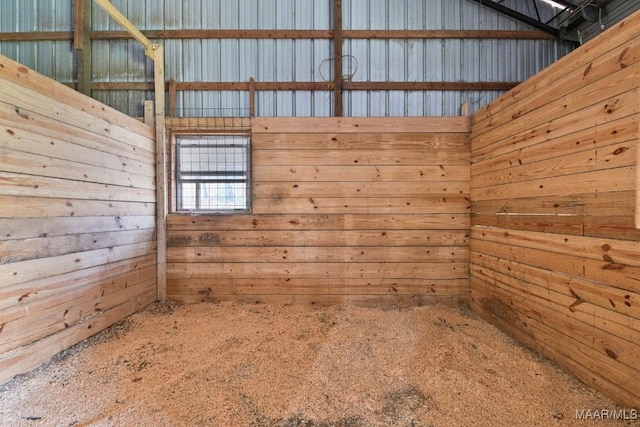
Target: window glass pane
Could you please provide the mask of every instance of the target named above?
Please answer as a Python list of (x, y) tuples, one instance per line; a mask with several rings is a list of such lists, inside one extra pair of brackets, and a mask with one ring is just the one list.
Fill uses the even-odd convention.
[(196, 183), (183, 183), (180, 185), (181, 191), (181, 202), (180, 207), (181, 209), (194, 210), (196, 209)]
[(200, 209), (208, 210), (227, 209), (244, 209), (246, 206), (246, 185), (243, 183), (207, 183), (201, 185), (201, 202)]

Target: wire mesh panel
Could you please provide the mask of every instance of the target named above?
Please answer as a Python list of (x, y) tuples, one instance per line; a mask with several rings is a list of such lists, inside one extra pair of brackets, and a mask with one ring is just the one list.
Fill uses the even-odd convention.
[(176, 171), (177, 211), (183, 211), (246, 212), (250, 210), (249, 197), (249, 152), (250, 139), (248, 135), (228, 134), (230, 135), (188, 135), (178, 136), (176, 142)]

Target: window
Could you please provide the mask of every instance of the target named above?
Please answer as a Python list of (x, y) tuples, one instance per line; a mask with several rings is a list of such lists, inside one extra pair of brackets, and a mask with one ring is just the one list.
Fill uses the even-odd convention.
[(203, 211), (216, 212), (246, 212), (250, 211), (249, 198), (249, 153), (250, 139), (248, 135), (231, 134), (227, 135), (182, 135), (176, 137), (176, 211), (195, 212)]

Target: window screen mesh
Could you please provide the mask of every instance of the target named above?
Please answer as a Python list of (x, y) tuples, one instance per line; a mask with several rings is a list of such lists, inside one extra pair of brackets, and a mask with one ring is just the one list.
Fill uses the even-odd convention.
[(177, 138), (177, 151), (176, 155), (177, 165), (176, 173), (177, 193), (177, 209), (185, 211), (247, 211), (249, 206), (248, 199), (248, 191), (249, 137), (245, 135), (209, 135), (205, 136), (181, 136)]

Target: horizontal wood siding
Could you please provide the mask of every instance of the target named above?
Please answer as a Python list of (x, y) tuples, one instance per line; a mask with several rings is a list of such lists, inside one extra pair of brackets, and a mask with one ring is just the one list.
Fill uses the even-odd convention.
[(155, 223), (155, 161), (153, 132), (149, 127), (0, 55), (0, 225), (0, 384), (37, 366), (62, 350), (82, 340), (154, 301), (156, 296)]
[(298, 118), (259, 118), (252, 121), (252, 213), (248, 215), (214, 216), (170, 215), (168, 219), (167, 277), (169, 298), (183, 302), (233, 300), (263, 302), (348, 303), (386, 305), (413, 305), (437, 302), (459, 305), (468, 301), (469, 221), (469, 118), (419, 118), (415, 119), (363, 118), (302, 119)]
[(640, 232), (635, 226), (640, 109), (640, 14), (635, 14), (564, 58), (472, 116), (471, 192), (472, 208), (472, 227), (470, 249), (471, 305), (475, 311), (521, 341), (556, 361), (582, 380), (627, 406), (637, 407), (640, 400), (640, 306)]

